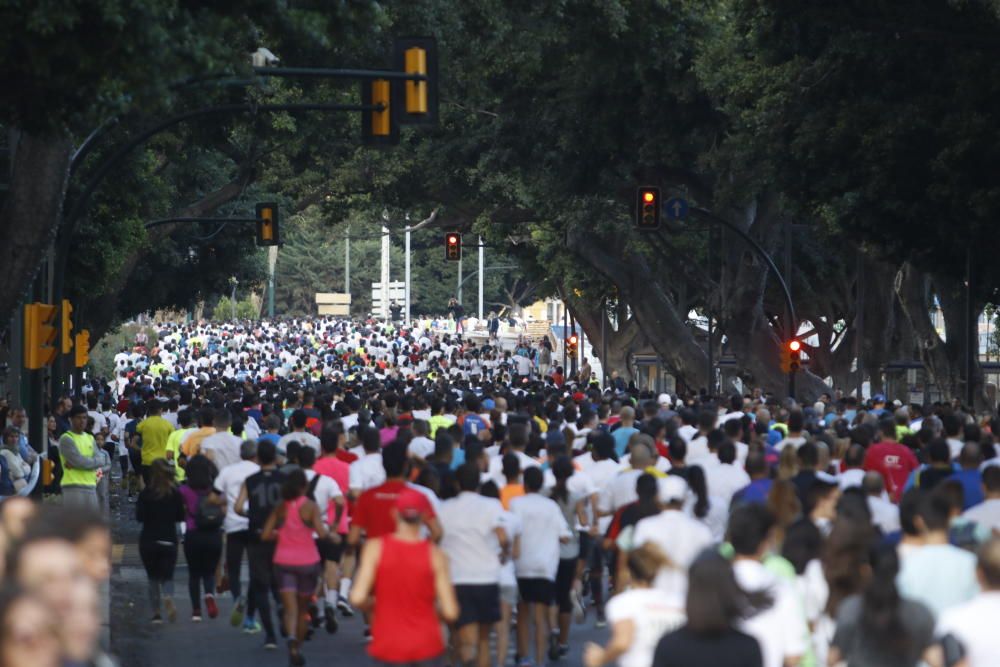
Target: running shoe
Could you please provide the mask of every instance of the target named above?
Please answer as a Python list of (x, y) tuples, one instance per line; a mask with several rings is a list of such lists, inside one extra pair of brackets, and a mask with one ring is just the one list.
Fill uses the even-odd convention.
[(363, 640), (366, 642), (372, 642), (372, 637), (370, 627), (366, 625), (363, 631)]
[(164, 606), (166, 613), (167, 620), (171, 623), (176, 622), (177, 616), (177, 612), (176, 607), (172, 598), (167, 596), (164, 600)]
[(570, 597), (573, 608), (573, 616), (574, 620), (578, 625), (584, 622), (586, 615), (586, 611), (579, 592), (574, 588), (570, 593)]
[(151, 621), (153, 625), (159, 625), (163, 623), (163, 622), (162, 618), (160, 614), (155, 614), (152, 619), (152, 621)]
[(305, 659), (301, 652), (301, 648), (296, 640), (289, 640), (288, 644), (289, 664), (293, 667), (303, 667), (306, 663)]
[(348, 602), (347, 599), (342, 596), (338, 596), (337, 609), (341, 612), (342, 616), (349, 618), (354, 616), (354, 611)]
[(603, 628), (607, 626), (607, 622), (603, 611), (598, 610), (596, 615), (595, 628)]
[(257, 634), (262, 631), (262, 627), (260, 623), (254, 619), (250, 618), (246, 618), (243, 624), (242, 631), (245, 634)]
[(199, 623), (203, 621), (200, 611), (197, 611), (193, 613), (191, 618), (192, 622)]
[(528, 657), (524, 657), (517, 663), (517, 667), (534, 667), (533, 661)]
[(311, 626), (314, 628), (318, 628), (321, 623), (319, 616), (319, 610), (316, 604), (315, 600), (311, 600), (308, 606), (307, 612), (309, 616)]
[(265, 639), (264, 648), (266, 650), (277, 650), (278, 646), (276, 638), (269, 637)]
[(570, 649), (568, 644), (559, 644), (559, 658), (562, 658), (568, 655)]
[(338, 629), (338, 623), (336, 617), (335, 611), (332, 606), (327, 604), (324, 609), (325, 623), (326, 631), (330, 634), (335, 634)]
[(550, 661), (554, 661), (558, 660), (560, 656), (559, 649), (558, 632), (550, 632), (549, 647), (547, 654)]
[(216, 603), (215, 596), (211, 594), (206, 594), (204, 597), (205, 604), (207, 612), (209, 618), (213, 619), (218, 616), (218, 607)]
[(233, 627), (237, 627), (243, 623), (245, 614), (245, 600), (243, 596), (236, 599), (234, 607), (230, 617), (230, 622)]

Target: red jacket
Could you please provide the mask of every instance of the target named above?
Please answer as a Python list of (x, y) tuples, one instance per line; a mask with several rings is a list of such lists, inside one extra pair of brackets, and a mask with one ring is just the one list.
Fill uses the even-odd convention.
[(886, 489), (893, 502), (898, 502), (911, 472), (919, 467), (919, 463), (912, 451), (904, 445), (891, 441), (885, 441), (869, 446), (864, 461), (863, 468), (867, 471), (874, 471), (880, 473), (884, 480)]

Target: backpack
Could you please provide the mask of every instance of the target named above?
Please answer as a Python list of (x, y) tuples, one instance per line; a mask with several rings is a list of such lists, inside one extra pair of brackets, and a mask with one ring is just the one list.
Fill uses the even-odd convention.
[(315, 503), (316, 501), (315, 492), (321, 477), (320, 473), (316, 473), (314, 477), (308, 486), (306, 496)]
[(226, 513), (223, 507), (210, 501), (210, 493), (199, 498), (197, 507), (194, 516), (195, 527), (199, 530), (212, 531), (216, 531), (222, 528)]

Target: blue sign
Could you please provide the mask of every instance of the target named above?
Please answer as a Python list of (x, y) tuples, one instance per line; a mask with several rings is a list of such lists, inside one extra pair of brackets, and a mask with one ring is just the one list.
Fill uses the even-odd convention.
[(682, 220), (687, 216), (688, 210), (688, 205), (687, 201), (681, 198), (671, 198), (665, 203), (664, 208), (665, 215), (669, 218), (675, 220)]

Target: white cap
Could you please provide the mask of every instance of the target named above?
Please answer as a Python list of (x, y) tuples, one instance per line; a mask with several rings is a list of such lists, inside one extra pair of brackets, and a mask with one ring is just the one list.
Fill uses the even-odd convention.
[(666, 503), (681, 501), (682, 502), (687, 499), (689, 492), (689, 487), (686, 481), (681, 477), (677, 475), (668, 475), (658, 480), (658, 494), (661, 502)]
[(662, 406), (672, 406), (673, 401), (669, 394), (664, 393), (659, 395), (658, 400), (658, 404)]

